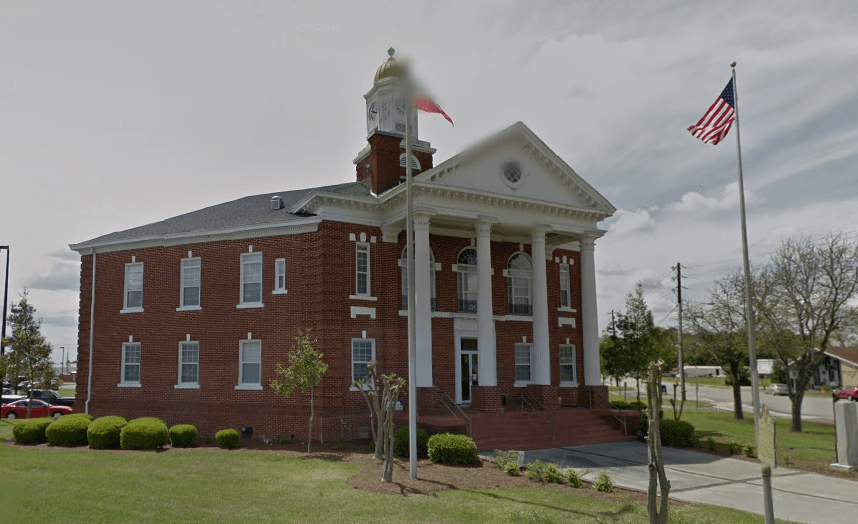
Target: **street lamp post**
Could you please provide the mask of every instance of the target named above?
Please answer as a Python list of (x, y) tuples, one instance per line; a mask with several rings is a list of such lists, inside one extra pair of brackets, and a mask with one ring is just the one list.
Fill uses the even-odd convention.
[(60, 348), (62, 351), (61, 355), (62, 353), (61, 368), (60, 375), (64, 375), (65, 352), (65, 348), (66, 347), (62, 346)]

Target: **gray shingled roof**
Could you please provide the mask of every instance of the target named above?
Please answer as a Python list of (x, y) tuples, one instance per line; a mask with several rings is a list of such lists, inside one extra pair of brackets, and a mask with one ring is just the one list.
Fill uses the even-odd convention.
[[(251, 196), (212, 206), (157, 222), (101, 236), (81, 243), (82, 244), (100, 244), (151, 237), (196, 232), (228, 229), (273, 223), (281, 223), (303, 217), (288, 212), (296, 203), (313, 191), (320, 191), (355, 196), (367, 196), (371, 194), (369, 179), (362, 182), (356, 182), (290, 191), (269, 193)], [(276, 195), (283, 199), (283, 207), (278, 210), (272, 210), (270, 204), (271, 198)]]

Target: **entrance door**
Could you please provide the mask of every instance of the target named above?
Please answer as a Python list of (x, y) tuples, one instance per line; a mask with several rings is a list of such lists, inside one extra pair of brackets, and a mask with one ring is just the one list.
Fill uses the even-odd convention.
[(472, 339), (462, 338), (460, 344), (460, 367), (461, 401), (464, 403), (470, 403), (472, 399), (471, 390), (472, 385), (477, 385), (477, 372), (478, 366), (477, 343), (477, 339)]

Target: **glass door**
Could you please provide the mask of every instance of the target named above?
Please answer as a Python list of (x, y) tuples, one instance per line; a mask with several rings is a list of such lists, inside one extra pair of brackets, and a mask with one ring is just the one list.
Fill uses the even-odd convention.
[(460, 367), (461, 401), (464, 403), (470, 403), (472, 399), (471, 390), (472, 385), (477, 385), (478, 376), (477, 375), (478, 366), (477, 343), (477, 339), (468, 339), (462, 338), (460, 344)]

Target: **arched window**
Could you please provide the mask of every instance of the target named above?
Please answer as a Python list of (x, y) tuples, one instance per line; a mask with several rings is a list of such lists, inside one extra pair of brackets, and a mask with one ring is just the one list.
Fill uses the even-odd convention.
[[(407, 260), (407, 247), (402, 252), (400, 263), (401, 271), (401, 280), (402, 310), (408, 310), (408, 297)], [(429, 265), (428, 269), (430, 275), (431, 311), (436, 311), (435, 274), (435, 262), (434, 255), (430, 249), (429, 256)], [(415, 271), (421, 270), (419, 263), (415, 263)]]
[(508, 294), (509, 314), (527, 316), (532, 316), (532, 264), (530, 259), (525, 253), (517, 253), (510, 257), (507, 270), (508, 284)]
[(467, 248), (461, 251), (457, 259), (458, 306), (458, 312), (477, 313), (477, 299), (478, 295), (477, 278), (477, 251), (473, 248)]

